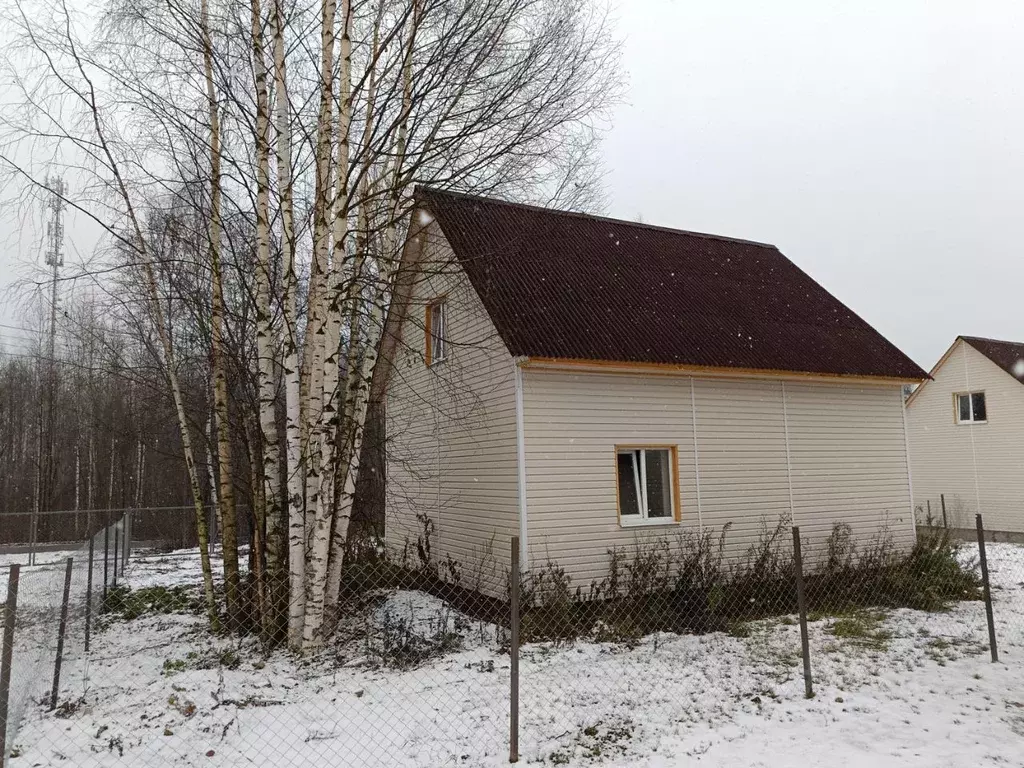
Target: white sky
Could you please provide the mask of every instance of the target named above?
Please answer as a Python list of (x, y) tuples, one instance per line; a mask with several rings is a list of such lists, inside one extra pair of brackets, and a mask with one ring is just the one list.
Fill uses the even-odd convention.
[[(723, 0), (618, 0), (618, 33), (625, 39), (624, 64), (630, 78), (626, 104), (617, 110), (604, 150), (612, 215), (664, 225), (771, 242), (927, 369), (958, 333), (1024, 340), (1020, 303), (1024, 266), (1019, 243), (1024, 215), (1024, 4), (1010, 0), (973, 4), (928, 0), (837, 2), (782, 0), (771, 3)], [(42, 260), (37, 230), (34, 237), (8, 231), (0, 235), (0, 288), (12, 278), (18, 260)], [(96, 234), (82, 222), (68, 221), (69, 255), (90, 249)], [(0, 293), (0, 323), (16, 315)]]
[(1024, 265), (1020, 246), (1024, 207), (1024, 2), (955, 3), (921, 0), (838, 2), (738, 2), (734, 0), (621, 0), (617, 12), (630, 81), (627, 105), (618, 110), (605, 151), (612, 215), (664, 225), (771, 242), (928, 370), (958, 333), (1024, 340), (1021, 301)]

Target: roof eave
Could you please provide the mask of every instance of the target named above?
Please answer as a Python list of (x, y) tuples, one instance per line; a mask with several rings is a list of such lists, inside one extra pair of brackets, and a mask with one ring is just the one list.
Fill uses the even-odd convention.
[(527, 369), (571, 370), (577, 372), (680, 376), (695, 375), (736, 378), (762, 378), (816, 380), (837, 383), (850, 383), (884, 385), (918, 384), (928, 379), (902, 376), (883, 376), (769, 369), (762, 369), (630, 361), (617, 361), (526, 356), (517, 357), (518, 364)]

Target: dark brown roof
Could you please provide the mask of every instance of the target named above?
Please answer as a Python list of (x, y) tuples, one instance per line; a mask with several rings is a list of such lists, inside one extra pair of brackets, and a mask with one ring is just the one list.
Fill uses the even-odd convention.
[(1024, 384), (1024, 343), (997, 340), (977, 337), (963, 336), (959, 337), (1020, 382)]
[(515, 356), (627, 362), (642, 362), (919, 379), (928, 375), (903, 353), (770, 245), (553, 210), (422, 188), (418, 199), (434, 215), (510, 352)]

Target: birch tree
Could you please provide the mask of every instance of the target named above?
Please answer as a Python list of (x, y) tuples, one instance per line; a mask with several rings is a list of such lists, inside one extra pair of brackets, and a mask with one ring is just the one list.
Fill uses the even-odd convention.
[[(239, 613), (255, 612), (268, 639), (284, 635), (292, 649), (311, 651), (327, 643), (337, 617), (362, 462), (363, 444), (384, 320), (390, 308), (418, 183), (563, 207), (591, 207), (601, 202), (596, 146), (602, 119), (618, 93), (617, 52), (602, 10), (589, 0), (323, 0), (311, 5), (259, 0), (108, 0), (113, 19), (87, 58), (111, 85), (94, 99), (99, 131), (117, 134), (123, 193), (105, 195), (102, 206), (78, 203), (108, 225), (109, 237), (152, 271), (149, 314), (165, 329), (160, 355), (173, 391), (174, 332), (183, 330), (210, 345), (218, 508), (224, 523), (225, 590), (232, 627), (241, 631)], [(137, 253), (154, 242), (141, 211), (171, 212), (192, 260), (187, 268)], [(252, 605), (243, 605), (234, 529), (236, 492), (253, 500)], [(191, 432), (201, 436), (209, 402), (198, 397), (193, 412), (179, 396), (182, 451), (195, 476)], [(50, 141), (69, 142), (88, 157), (99, 150), (77, 133), (68, 115), (50, 113)], [(46, 13), (23, 17), (21, 27), (28, 40), (38, 28), (75, 29), (60, 0), (37, 0), (68, 23), (48, 26)], [(106, 192), (119, 188), (109, 162), (99, 162), (94, 177)], [(44, 120), (34, 89), (25, 89), (26, 106)], [(48, 88), (65, 89), (57, 72), (43, 73)], [(166, 323), (170, 307), (187, 309)]]

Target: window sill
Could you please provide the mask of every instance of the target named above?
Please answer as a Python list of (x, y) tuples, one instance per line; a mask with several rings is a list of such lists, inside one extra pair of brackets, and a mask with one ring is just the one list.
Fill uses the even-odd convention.
[(987, 425), (987, 420), (983, 421), (958, 421), (956, 426), (966, 426), (983, 425)]
[(640, 518), (632, 520), (620, 517), (619, 521), (620, 527), (624, 528), (643, 527), (663, 527), (679, 525), (680, 521), (670, 518), (662, 519)]

